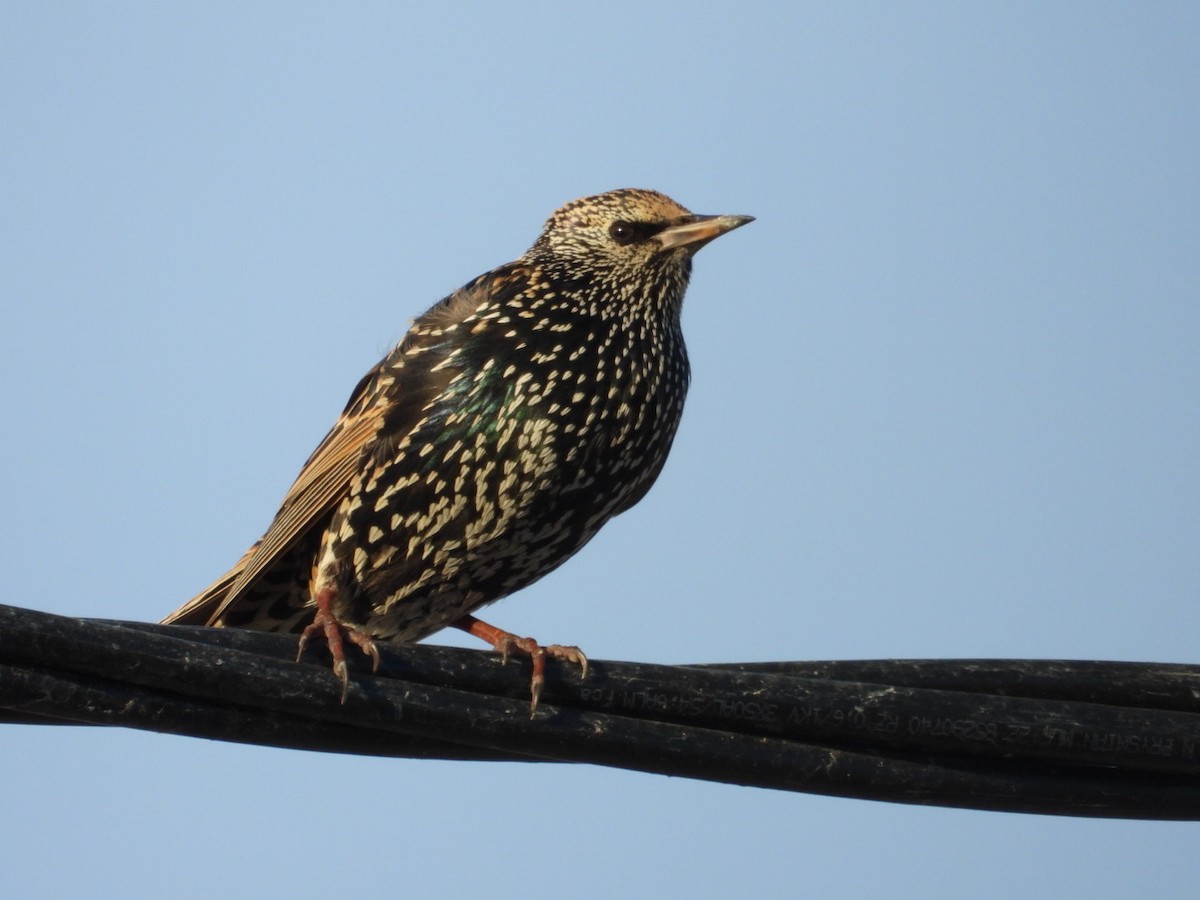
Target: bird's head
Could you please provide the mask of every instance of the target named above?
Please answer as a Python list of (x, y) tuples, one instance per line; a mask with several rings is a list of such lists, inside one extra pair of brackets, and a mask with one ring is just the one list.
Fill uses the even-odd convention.
[(752, 217), (728, 215), (710, 216), (695, 215), (665, 195), (645, 189), (621, 189), (575, 200), (558, 209), (548, 220), (540, 236), (524, 257), (562, 274), (650, 286), (668, 282), (685, 288), (693, 253), (718, 236), (752, 221)]

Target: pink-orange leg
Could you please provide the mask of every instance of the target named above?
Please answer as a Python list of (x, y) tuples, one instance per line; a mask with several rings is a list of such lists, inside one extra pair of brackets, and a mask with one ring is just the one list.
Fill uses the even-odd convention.
[(342, 682), (342, 704), (346, 701), (348, 690), (348, 671), (345, 659), (344, 638), (358, 647), (372, 659), (372, 672), (378, 669), (380, 658), (374, 639), (368, 634), (341, 623), (332, 611), (332, 605), (336, 595), (336, 588), (326, 587), (318, 591), (315, 600), (317, 611), (312, 622), (304, 630), (300, 638), (297, 659), (302, 656), (308, 641), (311, 637), (320, 635), (324, 637), (333, 660), (333, 672)]
[(510, 653), (516, 652), (528, 655), (532, 661), (531, 700), (531, 718), (534, 716), (545, 681), (545, 659), (547, 655), (577, 664), (581, 667), (581, 677), (586, 677), (588, 664), (586, 656), (578, 647), (553, 644), (543, 647), (534, 638), (519, 637), (482, 621), (470, 615), (465, 615), (451, 624), (456, 627), (490, 644), (506, 661)]

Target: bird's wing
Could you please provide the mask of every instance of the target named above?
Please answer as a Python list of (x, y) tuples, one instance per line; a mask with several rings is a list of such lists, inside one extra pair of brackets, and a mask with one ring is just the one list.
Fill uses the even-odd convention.
[(162, 621), (168, 624), (213, 624), (282, 556), (345, 496), (364, 450), (377, 434), (383, 422), (384, 405), (372, 401), (380, 396), (378, 381), (386, 376), (381, 362), (360, 381), (338, 421), (307, 461), (285, 497), (279, 511), (266, 533), (228, 572)]
[(381, 431), (398, 437), (423, 418), (458, 368), (446, 364), (456, 342), (454, 334), (479, 308), (503, 293), (515, 291), (525, 282), (519, 269), (511, 264), (481, 277), (447, 297), (420, 317), (397, 348), (361, 379), (337, 422), (306, 462), (265, 535), (226, 574), (162, 621), (167, 624), (215, 624), (254, 584), (348, 494), (353, 479), (366, 463), (365, 455), (375, 450)]

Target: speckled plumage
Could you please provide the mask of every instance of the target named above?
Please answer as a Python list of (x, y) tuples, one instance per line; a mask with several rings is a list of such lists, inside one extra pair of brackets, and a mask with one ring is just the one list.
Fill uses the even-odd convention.
[(164, 621), (286, 631), (303, 631), (319, 607), (369, 653), (371, 639), (418, 640), (451, 623), (468, 628), (470, 613), (535, 581), (578, 551), (608, 519), (640, 501), (663, 467), (681, 416), (690, 375), (679, 316), (695, 250), (710, 240), (751, 220), (747, 217), (698, 217), (657, 192), (626, 189), (577, 200), (559, 209), (524, 256), (475, 279), (419, 317), (397, 347), (361, 380), (341, 417), (305, 465), (266, 534), (227, 574)]

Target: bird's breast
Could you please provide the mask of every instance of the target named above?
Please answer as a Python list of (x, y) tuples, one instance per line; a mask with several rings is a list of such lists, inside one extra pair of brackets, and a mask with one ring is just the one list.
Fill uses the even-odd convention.
[(555, 567), (586, 543), (608, 519), (632, 505), (646, 492), (660, 470), (678, 425), (687, 384), (687, 365), (680, 341), (669, 353), (637, 353), (637, 341), (591, 329), (573, 342), (566, 333), (539, 334), (482, 354), (477, 348), (447, 363), (454, 373), (415, 425), (353, 490), (334, 526), (337, 537), (326, 559), (349, 561), (368, 597), (387, 596), (389, 609), (404, 598), (465, 584), (489, 599), (509, 593)]

